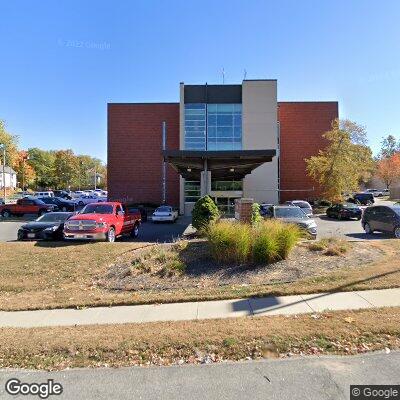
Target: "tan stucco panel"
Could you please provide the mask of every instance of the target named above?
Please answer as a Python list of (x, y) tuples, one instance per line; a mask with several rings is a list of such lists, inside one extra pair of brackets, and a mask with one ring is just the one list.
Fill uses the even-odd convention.
[[(243, 81), (242, 90), (242, 142), (244, 150), (271, 149), (278, 149), (277, 105), (277, 80), (258, 80), (256, 81)], [(279, 199), (278, 186), (278, 159), (276, 156), (271, 163), (267, 163), (257, 168), (249, 175), (244, 180), (244, 196), (252, 198), (257, 202), (261, 202), (278, 203)]]

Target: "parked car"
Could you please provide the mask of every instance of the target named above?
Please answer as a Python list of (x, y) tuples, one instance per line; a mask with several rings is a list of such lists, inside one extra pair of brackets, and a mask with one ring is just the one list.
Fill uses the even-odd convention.
[(365, 205), (371, 205), (375, 203), (374, 197), (373, 194), (369, 193), (355, 193), (353, 197), (348, 199), (347, 202), (347, 203), (351, 203)]
[(152, 221), (155, 222), (175, 222), (178, 218), (179, 215), (178, 210), (170, 206), (161, 206), (156, 209), (152, 215)]
[(42, 198), (38, 198), (42, 201), (47, 204), (52, 204), (58, 207), (57, 208), (57, 209), (64, 212), (69, 211), (75, 211), (77, 206), (77, 205), (76, 201), (68, 200), (62, 198), (56, 197), (44, 197)]
[(64, 199), (68, 200), (72, 200), (72, 196), (71, 196), (70, 192), (63, 190), (54, 190), (53, 192), (55, 197), (63, 198)]
[(351, 203), (345, 203), (343, 204), (335, 204), (328, 208), (326, 212), (326, 214), (329, 218), (344, 219), (348, 219), (355, 218), (358, 220), (360, 220), (362, 216), (362, 209), (356, 205)]
[(0, 206), (0, 214), (5, 218), (11, 217), (13, 215), (19, 216), (27, 214), (35, 214), (41, 216), (42, 214), (56, 210), (56, 206), (46, 204), (42, 201), (34, 197), (25, 197), (17, 200), (15, 204), (6, 204)]
[(392, 206), (377, 206), (367, 207), (364, 211), (361, 223), (366, 234), (372, 234), (376, 231), (394, 234), (395, 237), (400, 239), (400, 205), (396, 205)]
[(268, 211), (267, 217), (271, 218), (275, 218), (284, 221), (282, 222), (292, 223), (298, 225), (302, 229), (306, 231), (315, 240), (317, 236), (317, 225), (314, 219), (310, 218), (304, 213), (300, 207), (287, 205), (283, 205), (281, 206), (271, 206)]
[(87, 195), (89, 194), (84, 194), (79, 197), (75, 199), (76, 203), (80, 206), (83, 206), (92, 203), (103, 202), (107, 201), (107, 198), (99, 196), (93, 194)]
[(42, 192), (35, 192), (34, 195), (36, 197), (54, 197), (54, 192), (52, 191), (44, 191)]
[(275, 206), (273, 205), (275, 204), (263, 203), (261, 204), (260, 205), (260, 215), (263, 217), (267, 216), (270, 212), (271, 207)]
[(74, 214), (70, 212), (51, 212), (41, 216), (36, 220), (23, 225), (22, 225), (18, 231), (17, 238), (19, 240), (63, 240), (63, 235), (64, 223)]
[(94, 203), (86, 205), (79, 213), (73, 216), (65, 223), (64, 230), (64, 238), (68, 240), (105, 240), (109, 242), (114, 242), (116, 238), (124, 234), (129, 235), (135, 239), (138, 235), (141, 222), (140, 213), (136, 212), (130, 213), (126, 206), (118, 202), (105, 202), (103, 203)]
[(382, 196), (390, 196), (390, 189), (383, 189), (382, 192)]
[(305, 214), (309, 216), (311, 216), (313, 215), (313, 211), (311, 205), (307, 201), (299, 200), (295, 200), (291, 201), (287, 201), (283, 204), (288, 205), (290, 205), (300, 207)]

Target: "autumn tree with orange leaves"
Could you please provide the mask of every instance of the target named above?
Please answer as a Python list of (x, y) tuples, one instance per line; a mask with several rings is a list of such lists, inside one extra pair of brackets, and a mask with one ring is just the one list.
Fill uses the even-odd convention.
[(396, 153), (389, 157), (380, 159), (377, 164), (377, 174), (384, 182), (388, 189), (394, 181), (400, 178), (400, 153)]

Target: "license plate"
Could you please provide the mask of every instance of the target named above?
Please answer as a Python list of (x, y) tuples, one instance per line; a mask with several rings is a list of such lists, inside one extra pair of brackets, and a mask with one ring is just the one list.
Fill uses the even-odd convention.
[(29, 238), (35, 238), (36, 235), (33, 233), (28, 233), (27, 236)]
[(84, 238), (87, 236), (83, 234), (75, 234), (74, 237), (77, 238)]

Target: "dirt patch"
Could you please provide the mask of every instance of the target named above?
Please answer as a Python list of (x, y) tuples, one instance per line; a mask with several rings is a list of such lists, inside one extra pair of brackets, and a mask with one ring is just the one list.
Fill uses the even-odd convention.
[(243, 286), (294, 282), (300, 279), (316, 276), (344, 268), (355, 269), (380, 259), (384, 254), (383, 249), (365, 242), (354, 243), (345, 254), (332, 255), (323, 251), (310, 250), (307, 242), (302, 243), (296, 247), (287, 259), (272, 264), (258, 265), (222, 265), (212, 259), (207, 242), (202, 240), (193, 240), (170, 245), (158, 245), (151, 249), (141, 249), (119, 259), (109, 267), (105, 274), (99, 278), (96, 283), (100, 287), (113, 290), (131, 291), (181, 289), (190, 288), (208, 288), (229, 285), (236, 285)]

